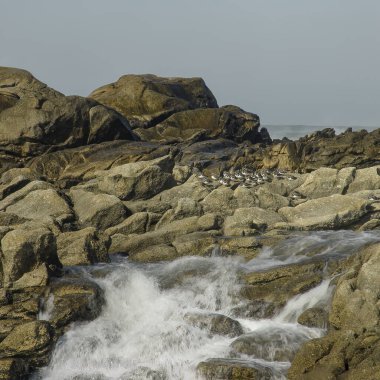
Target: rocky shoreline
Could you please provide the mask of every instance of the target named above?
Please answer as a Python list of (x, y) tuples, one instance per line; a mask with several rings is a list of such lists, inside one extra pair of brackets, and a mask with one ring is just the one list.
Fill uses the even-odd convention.
[[(272, 140), (257, 116), (234, 106), (219, 107), (212, 93), (201, 78), (162, 78), (151, 75), (128, 75), (91, 93), (89, 97), (65, 96), (43, 84), (26, 71), (12, 68), (0, 68), (0, 229), (1, 233), (0, 308), (0, 379), (27, 379), (35, 369), (46, 365), (57, 340), (74, 321), (92, 320), (100, 314), (104, 300), (103, 291), (96, 283), (67, 271), (65, 267), (110, 262), (112, 255), (128, 255), (130, 261), (147, 263), (174, 259), (189, 255), (209, 256), (217, 249), (224, 255), (241, 255), (247, 260), (256, 256), (262, 247), (274, 245), (289, 238), (294, 231), (341, 230), (367, 231), (380, 229), (380, 128), (372, 132), (348, 130), (339, 135), (327, 129), (297, 140)], [(331, 264), (331, 272), (338, 276), (330, 310), (310, 310), (308, 319), (314, 324), (323, 314), (329, 331), (325, 337), (306, 342), (296, 354), (288, 374), (289, 379), (337, 379), (361, 379), (379, 376), (380, 322), (377, 300), (380, 289), (377, 272), (380, 261), (380, 244), (372, 244), (353, 256)], [(293, 296), (305, 292), (322, 282), (325, 262), (316, 260), (306, 264), (294, 264), (245, 276), (245, 297), (251, 300), (256, 312), (271, 316)], [(229, 363), (216, 360), (200, 364), (200, 372), (208, 379), (270, 378), (267, 369), (247, 368), (237, 360)]]

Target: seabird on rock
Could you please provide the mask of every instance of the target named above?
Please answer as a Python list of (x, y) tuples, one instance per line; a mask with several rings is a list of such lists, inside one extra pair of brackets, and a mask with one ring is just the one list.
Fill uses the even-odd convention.
[(229, 185), (229, 183), (228, 179), (224, 178), (219, 181), (222, 185), (227, 186)]
[(290, 194), (290, 198), (295, 199), (295, 200), (298, 199), (304, 199), (305, 197), (304, 195), (296, 191), (294, 191)]
[(202, 180), (202, 183), (206, 185), (212, 185), (212, 182), (206, 177), (205, 176)]
[(282, 174), (276, 173), (274, 174), (274, 178), (279, 179), (279, 180), (284, 179), (284, 176)]
[(372, 201), (380, 201), (380, 197), (377, 196), (373, 194), (369, 195), (368, 199)]
[(242, 175), (245, 176), (249, 176), (253, 174), (253, 171), (249, 169), (246, 167), (244, 167), (241, 172)]

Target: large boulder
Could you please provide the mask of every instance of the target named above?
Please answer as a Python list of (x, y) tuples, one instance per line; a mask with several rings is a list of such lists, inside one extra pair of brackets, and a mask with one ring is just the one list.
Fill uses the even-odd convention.
[(378, 379), (380, 375), (380, 367), (379, 363), (380, 355), (380, 330), (371, 328), (373, 329), (348, 330), (344, 331), (332, 332), (323, 338), (311, 340), (305, 343), (297, 353), (287, 374), (289, 380), (299, 380), (308, 379), (312, 380), (329, 379), (361, 380)]
[(234, 196), (234, 191), (228, 187), (220, 186), (209, 193), (204, 199), (201, 203), (204, 210), (208, 212), (216, 212), (221, 213), (224, 215), (233, 215), (234, 211), (238, 206), (238, 200)]
[(329, 319), (330, 324), (338, 329), (368, 328), (373, 327), (380, 327), (379, 309), (377, 301), (380, 290), (380, 279), (378, 275), (380, 268), (380, 243), (369, 246), (364, 250), (356, 261), (356, 265), (352, 265), (349, 272), (344, 275), (339, 279), (336, 290), (333, 297)]
[(170, 204), (172, 208), (176, 208), (180, 199), (186, 198), (190, 198), (197, 202), (202, 200), (209, 194), (208, 190), (194, 177), (196, 176), (191, 176), (186, 182), (178, 186), (165, 190), (158, 194), (150, 200), (154, 204), (161, 203), (165, 203)]
[(243, 161), (246, 159), (253, 163), (257, 158), (252, 156), (253, 149), (246, 146), (246, 143), (240, 145), (233, 141), (221, 138), (192, 142), (187, 142), (181, 146), (181, 165), (193, 165), (194, 163), (198, 166), (203, 169), (204, 173), (208, 175), (213, 174), (217, 174), (238, 164), (243, 165), (247, 162)]
[(125, 164), (140, 161), (149, 161), (169, 154), (174, 148), (169, 148), (168, 146), (144, 142), (130, 141), (112, 141), (106, 142), (48, 153), (30, 160), (27, 164), (31, 171), (41, 176), (45, 176), (63, 187), (69, 187), (80, 182), (85, 177), (89, 175), (91, 176), (95, 171), (106, 170)]
[[(270, 186), (265, 187), (259, 187), (255, 192), (255, 196), (257, 199), (256, 203), (259, 208), (265, 209), (269, 209), (277, 212), (280, 208), (289, 206), (289, 200), (285, 197), (279, 194), (270, 191)], [(243, 202), (240, 202), (240, 207), (246, 207), (248, 206), (243, 206)], [(235, 190), (235, 194), (239, 189), (239, 188)], [(248, 203), (246, 200), (244, 203)]]
[[(143, 234), (132, 234), (128, 235), (120, 234), (116, 234), (112, 236), (112, 243), (110, 249), (110, 253), (128, 253), (133, 261), (135, 255), (141, 251), (152, 250), (157, 246), (170, 245), (175, 241), (177, 237), (184, 236), (181, 242), (177, 240), (178, 246), (182, 244), (187, 244), (192, 247), (203, 245), (207, 251), (212, 241), (212, 237), (211, 230), (218, 228), (219, 222), (219, 218), (213, 214), (206, 214), (200, 217), (194, 216), (185, 218), (180, 220), (176, 220), (162, 226), (157, 225), (155, 231), (150, 231)], [(202, 236), (202, 242), (197, 242), (200, 236), (190, 235), (198, 231), (210, 231), (210, 235)], [(175, 250), (170, 249), (170, 252), (165, 248), (165, 257), (174, 255), (178, 256)], [(154, 250), (152, 255), (145, 252), (144, 257), (159, 256), (161, 255), (154, 255)], [(195, 252), (189, 252), (186, 254), (191, 254)]]
[[(3, 284), (9, 286), (14, 282), (18, 282), (18, 287), (23, 287), (21, 283), (25, 282), (25, 287), (34, 286), (42, 286), (46, 285), (48, 274), (55, 272), (61, 265), (58, 259), (56, 248), (56, 239), (52, 232), (45, 228), (36, 227), (35, 229), (30, 229), (18, 228), (7, 233), (1, 240), (1, 261), (3, 272)], [(28, 276), (29, 272), (34, 273), (35, 277), (29, 278)]]
[(168, 155), (154, 160), (134, 162), (118, 166), (107, 170), (97, 171), (92, 174), (95, 178), (91, 181), (80, 186), (82, 188), (103, 192), (109, 194), (114, 195), (123, 200), (133, 199), (133, 200), (150, 198), (165, 189), (174, 185), (174, 180), (171, 174), (172, 169), (174, 165), (173, 160)]
[(201, 78), (164, 78), (153, 75), (124, 75), (115, 82), (101, 87), (92, 92), (89, 97), (96, 100), (102, 104), (115, 109), (128, 119), (130, 123), (133, 127), (141, 127), (145, 128), (157, 124), (174, 113), (186, 110), (200, 108), (217, 108), (217, 102), (215, 98), (204, 82)]
[(259, 237), (255, 236), (236, 236), (234, 237), (226, 237), (218, 241), (220, 253), (224, 256), (231, 255), (237, 255), (245, 257), (247, 259), (251, 259), (257, 255), (261, 251), (262, 245)]
[(156, 223), (160, 217), (160, 214), (158, 214), (147, 212), (137, 212), (124, 220), (123, 222), (107, 229), (107, 230), (104, 232), (110, 236), (117, 234), (122, 234), (126, 235), (131, 234), (142, 234), (148, 231), (152, 226), (152, 225)]
[(215, 250), (217, 246), (216, 236), (220, 234), (216, 230), (207, 231), (195, 232), (178, 236), (172, 242), (173, 247), (175, 248), (179, 256), (191, 255), (196, 256), (200, 255), (203, 256), (208, 256), (212, 254), (213, 250)]
[(275, 212), (270, 210), (266, 210), (256, 207), (250, 207), (248, 208), (240, 208), (236, 209), (233, 215), (226, 218), (224, 226), (224, 234), (228, 236), (241, 235), (251, 235), (264, 230), (271, 227), (275, 224), (283, 220), (281, 216)]
[(31, 193), (35, 191), (53, 189), (53, 185), (44, 181), (36, 180), (29, 183), (25, 186), (9, 195), (0, 201), (0, 210), (5, 211), (9, 207), (13, 205), (22, 200)]
[(262, 159), (264, 166), (270, 168), (278, 167), (280, 168), (293, 170), (299, 167), (301, 161), (299, 151), (295, 142), (287, 140), (286, 142), (275, 143), (271, 145), (263, 152)]
[(9, 357), (24, 358), (29, 360), (34, 365), (42, 365), (47, 364), (51, 347), (54, 342), (54, 332), (50, 324), (45, 321), (35, 321), (22, 324), (14, 328), (10, 334), (0, 343), (0, 355), (2, 358)]
[(259, 131), (260, 121), (258, 116), (254, 114), (246, 112), (235, 106), (227, 106), (217, 109), (201, 109), (185, 111), (174, 114), (162, 122), (151, 128), (139, 128), (134, 131), (142, 140), (159, 142), (176, 143), (184, 141), (209, 139), (221, 137), (240, 142), (247, 140), (253, 142), (261, 142), (266, 141), (266, 134), (262, 135)]
[(339, 170), (330, 168), (320, 168), (307, 175), (304, 183), (295, 190), (308, 198), (316, 198), (325, 197), (334, 194), (345, 194), (350, 184), (354, 179), (356, 175), (356, 171), (354, 167), (350, 167)]
[(348, 193), (354, 193), (359, 191), (368, 190), (376, 190), (380, 189), (380, 165), (376, 165), (378, 166), (374, 166), (364, 169), (360, 169), (356, 171), (354, 180), (353, 180), (348, 189)]
[(198, 202), (191, 198), (180, 198), (175, 208), (167, 210), (163, 215), (156, 227), (159, 228), (168, 223), (188, 217), (195, 216), (200, 216), (202, 213), (202, 208)]
[(29, 72), (14, 68), (0, 67), (0, 81), (1, 95), (0, 102), (5, 99), (5, 103), (0, 108), (0, 151), (18, 156), (35, 156), (52, 149), (59, 149), (117, 139), (135, 139), (127, 120), (115, 111), (107, 108), (93, 100), (77, 96), (66, 96), (48, 87), (32, 76)]
[(93, 227), (89, 227), (78, 231), (62, 233), (57, 238), (57, 251), (60, 262), (65, 266), (94, 264), (100, 262), (108, 262), (109, 260), (108, 251), (111, 241), (109, 237), (99, 232)]
[(101, 194), (97, 194), (80, 189), (72, 189), (70, 192), (70, 196), (74, 204), (74, 210), (78, 217), (78, 221), (81, 227), (94, 227), (101, 230), (104, 230), (123, 221), (127, 215), (127, 210), (121, 201), (115, 195)]
[(304, 344), (296, 355), (288, 372), (288, 378), (292, 380), (304, 379), (337, 378), (355, 380), (378, 379), (380, 372), (380, 368), (378, 364), (380, 359), (380, 324), (378, 298), (380, 291), (380, 283), (378, 276), (380, 265), (380, 243), (375, 243), (366, 247), (356, 256), (352, 258), (349, 270), (339, 278), (333, 298), (329, 318), (331, 328), (325, 337), (309, 341)]
[(3, 173), (0, 178), (0, 183), (3, 185), (8, 185), (15, 180), (20, 177), (28, 180), (31, 181), (40, 179), (30, 168), (24, 167), (15, 167), (17, 168), (12, 168)]
[(45, 190), (39, 190), (33, 191), (28, 194), (22, 199), (6, 208), (7, 212), (29, 220), (45, 220), (50, 218), (61, 222), (72, 219), (73, 213), (65, 200), (53, 189), (47, 189)]
[(368, 201), (356, 197), (345, 195), (334, 194), (334, 195), (311, 200), (294, 207), (286, 207), (279, 209), (278, 213), (287, 220), (287, 223), (278, 223), (276, 227), (284, 227), (304, 230), (335, 229), (347, 226), (356, 222), (367, 213)]
[(295, 264), (277, 267), (263, 271), (247, 273), (244, 277), (248, 285), (242, 288), (242, 295), (249, 299), (255, 304), (262, 306), (258, 316), (263, 316), (268, 317), (272, 316), (274, 312), (279, 310), (291, 298), (297, 295), (305, 292), (318, 285), (323, 280), (323, 271), (325, 268), (325, 262), (321, 261)]
[(45, 305), (49, 305), (49, 299), (51, 304), (50, 310), (44, 310), (45, 318), (49, 320), (52, 325), (57, 328), (61, 328), (75, 321), (86, 321), (95, 319), (100, 314), (102, 306), (104, 302), (104, 297), (102, 289), (94, 282), (88, 279), (80, 278), (64, 278), (62, 279), (53, 279), (46, 296)]

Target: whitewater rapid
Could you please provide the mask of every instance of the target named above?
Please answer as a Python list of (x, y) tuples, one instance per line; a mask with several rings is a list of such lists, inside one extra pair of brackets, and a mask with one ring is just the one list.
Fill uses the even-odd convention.
[[(242, 286), (241, 273), (268, 269), (309, 259), (310, 254), (327, 259), (347, 256), (357, 252), (360, 247), (370, 242), (380, 240), (380, 232), (360, 232), (340, 231), (335, 232), (316, 232), (294, 236), (273, 248), (264, 248), (256, 258), (246, 263), (240, 257), (221, 257), (216, 251), (213, 257), (184, 257), (171, 262), (152, 264), (134, 264), (124, 257), (116, 257), (111, 264), (70, 269), (96, 281), (104, 291), (106, 301), (100, 316), (91, 322), (74, 324), (58, 341), (49, 366), (40, 370), (34, 379), (57, 380), (139, 380), (147, 379), (158, 380), (193, 380), (197, 378), (196, 367), (198, 363), (209, 358), (231, 358), (231, 344), (236, 338), (210, 334), (209, 330), (192, 325), (186, 315), (197, 313), (217, 313), (236, 319), (241, 325), (245, 333), (264, 341), (257, 357), (241, 355), (241, 359), (247, 360), (272, 368), (274, 379), (285, 379), (290, 362), (274, 361), (278, 350), (284, 349), (296, 351), (304, 341), (324, 335), (325, 330), (303, 326), (297, 323), (297, 318), (307, 308), (328, 304), (333, 290), (328, 276), (316, 287), (291, 299), (277, 315), (271, 319), (236, 318), (235, 310), (249, 305), (249, 301), (239, 296)], [(48, 307), (39, 317), (48, 320), (50, 312)]]

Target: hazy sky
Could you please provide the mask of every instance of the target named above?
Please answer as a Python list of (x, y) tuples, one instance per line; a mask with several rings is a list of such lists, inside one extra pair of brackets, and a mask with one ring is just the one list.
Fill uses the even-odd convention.
[(65, 94), (86, 95), (99, 86), (113, 81), (126, 73), (152, 73), (164, 76), (202, 76), (221, 104), (234, 104), (260, 115), (263, 124), (380, 125), (380, 0), (125, 0), (0, 0), (0, 65), (21, 67), (30, 70), (36, 77)]

